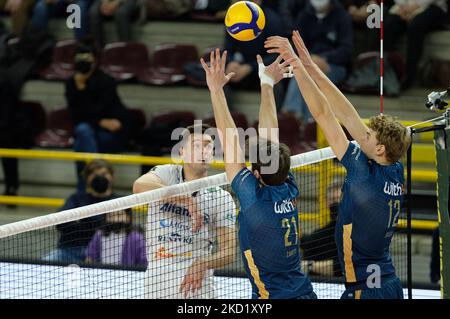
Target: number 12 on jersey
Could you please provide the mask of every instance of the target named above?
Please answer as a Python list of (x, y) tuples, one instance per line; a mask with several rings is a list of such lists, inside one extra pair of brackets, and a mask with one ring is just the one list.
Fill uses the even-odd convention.
[(388, 228), (395, 227), (396, 227), (398, 223), (398, 219), (401, 209), (401, 207), (400, 200), (390, 200), (388, 203), (390, 210), (389, 220), (388, 224)]

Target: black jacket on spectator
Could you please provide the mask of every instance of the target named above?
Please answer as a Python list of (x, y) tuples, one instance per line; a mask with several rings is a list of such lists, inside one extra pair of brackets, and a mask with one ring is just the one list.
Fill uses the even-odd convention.
[(328, 63), (344, 66), (349, 66), (352, 58), (353, 42), (353, 35), (352, 22), (351, 18), (340, 3), (336, 0), (331, 0), (332, 8), (330, 12), (323, 19), (319, 19), (316, 15), (315, 10), (310, 3), (298, 16), (294, 27), (299, 30), (304, 41), (310, 53), (318, 55), (326, 59)]
[(333, 221), (324, 227), (308, 235), (301, 238), (300, 242), (300, 246), (302, 250), (302, 257), (306, 260), (322, 261), (325, 260), (333, 260), (333, 268), (334, 276), (341, 276), (342, 274), (338, 257), (338, 252), (334, 234), (335, 234), (336, 221)]
[[(104, 214), (87, 218), (81, 220), (57, 225), (56, 227), (60, 235), (58, 242), (58, 248), (84, 247), (87, 246), (98, 228), (104, 225), (106, 218)], [(66, 201), (64, 205), (61, 209), (61, 211), (77, 208), (121, 197), (114, 193), (108, 197), (102, 198), (95, 197), (86, 192), (77, 192), (70, 196)]]
[(123, 126), (118, 133), (123, 138), (127, 138), (129, 129), (129, 120), (127, 110), (121, 101), (118, 95), (115, 80), (104, 72), (97, 68), (87, 81), (85, 90), (78, 90), (73, 77), (66, 82), (65, 90), (66, 98), (70, 114), (73, 122), (77, 125), (83, 122), (90, 124), (95, 129), (100, 129), (99, 122), (101, 119), (112, 118), (119, 120)]

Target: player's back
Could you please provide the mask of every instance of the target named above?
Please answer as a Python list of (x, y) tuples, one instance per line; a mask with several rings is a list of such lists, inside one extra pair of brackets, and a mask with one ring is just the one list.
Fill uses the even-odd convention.
[(312, 286), (308, 278), (301, 272), (298, 229), (298, 212), (296, 206), (296, 199), (299, 193), (293, 176), (290, 172), (286, 182), (277, 186), (267, 186), (261, 187), (258, 180), (248, 169), (244, 168), (238, 174), (233, 181), (232, 186), (238, 197), (241, 206), (238, 216), (238, 235), (244, 263), (247, 273), (252, 284), (253, 298), (300, 298), (313, 294)]
[(367, 158), (360, 148), (351, 143), (349, 148), (341, 161), (347, 170), (347, 176), (343, 188), (343, 194), (340, 206), (336, 230), (336, 241), (340, 255), (341, 265), (344, 269), (347, 282), (358, 282), (365, 281), (375, 270), (378, 265), (381, 276), (394, 275), (395, 269), (389, 251), (389, 247), (396, 227), (403, 202), (403, 165), (398, 162), (391, 165), (381, 165)]

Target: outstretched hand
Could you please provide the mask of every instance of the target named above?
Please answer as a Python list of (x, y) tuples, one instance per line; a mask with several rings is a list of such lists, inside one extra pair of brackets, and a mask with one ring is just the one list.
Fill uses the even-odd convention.
[(281, 62), (282, 60), (281, 56), (278, 56), (276, 60), (271, 64), (269, 66), (265, 66), (262, 57), (259, 55), (257, 55), (258, 68), (258, 72), (260, 80), (261, 80), (261, 84), (268, 84), (272, 86), (276, 84), (284, 78), (290, 78), (294, 76), (292, 72), (293, 68), (289, 64), (289, 62), (285, 61)]
[(304, 42), (300, 35), (300, 34), (296, 29), (293, 33), (292, 39), (295, 47), (298, 53), (299, 57), (301, 61), (305, 67), (312, 66), (314, 66), (314, 62), (311, 57), (309, 51), (308, 51)]
[(223, 88), (230, 80), (235, 74), (234, 72), (230, 72), (229, 74), (225, 75), (225, 67), (227, 54), (227, 50), (223, 52), (222, 57), (220, 54), (220, 50), (216, 49), (215, 51), (211, 51), (210, 56), (210, 66), (207, 65), (203, 58), (200, 59), (200, 61), (206, 74), (206, 79), (208, 87), (211, 91), (215, 91)]
[(301, 62), (300, 59), (295, 52), (288, 39), (283, 37), (277, 36), (273, 36), (268, 38), (265, 42), (264, 46), (267, 50), (268, 53), (276, 53), (280, 55), (281, 59), (283, 59), (286, 63), (291, 65), (294, 69), (300, 66)]

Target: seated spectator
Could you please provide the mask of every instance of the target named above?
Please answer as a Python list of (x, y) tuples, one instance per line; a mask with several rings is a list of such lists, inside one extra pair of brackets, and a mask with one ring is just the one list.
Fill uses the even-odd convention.
[(94, 1), (89, 11), (90, 29), (92, 35), (98, 44), (102, 45), (104, 44), (103, 33), (103, 23), (106, 18), (113, 18), (116, 26), (119, 41), (123, 41), (125, 42), (132, 41), (132, 25), (135, 19), (136, 21), (140, 10), (145, 10), (143, 1), (135, 0), (94, 0)]
[(338, 257), (338, 253), (334, 235), (341, 196), (341, 183), (333, 182), (327, 189), (327, 197), (326, 199), (328, 208), (331, 214), (331, 220), (327, 225), (300, 239), (300, 246), (302, 250), (302, 269), (306, 271), (310, 274), (319, 275), (327, 277), (338, 277), (342, 275)]
[(147, 266), (147, 260), (146, 243), (144, 237), (143, 230), (132, 225), (132, 210), (129, 209), (120, 211), (106, 214), (106, 224), (97, 231), (87, 247), (86, 258), (87, 263), (94, 263), (109, 265), (138, 266)]
[[(336, 0), (311, 0), (305, 9), (299, 15), (295, 24), (295, 29), (298, 29), (308, 48), (313, 60), (318, 66), (328, 77), (333, 83), (338, 84), (344, 80), (348, 71), (347, 69), (351, 62), (353, 45), (353, 32), (351, 18), (340, 3)], [(295, 79), (291, 79), (289, 83), (282, 109), (283, 112), (293, 113), (300, 119), (306, 122), (312, 118), (307, 106), (301, 94)]]
[[(77, 48), (75, 59), (75, 75), (65, 83), (65, 92), (67, 103), (72, 120), (75, 126), (74, 149), (77, 152), (102, 153), (116, 153), (121, 151), (127, 146), (128, 128), (128, 113), (118, 96), (116, 84), (113, 78), (106, 74), (97, 67), (97, 60), (94, 47), (84, 43)], [(83, 162), (77, 162), (78, 184), (78, 189), (83, 190), (85, 186), (81, 173), (84, 166)]]
[(28, 23), (30, 14), (36, 0), (0, 0), (0, 12), (6, 12), (11, 14), (11, 25), (13, 33), (18, 37), (21, 37), (24, 30)]
[(280, 1), (277, 1), (276, 4), (277, 7), (275, 9), (281, 17), (283, 21), (286, 28), (287, 34), (291, 34), (294, 29), (296, 19), (307, 3), (307, 0), (284, 0)]
[[(224, 49), (228, 51), (228, 56), (226, 69), (226, 73), (234, 72), (235, 74), (230, 81), (231, 88), (254, 90), (259, 89), (260, 83), (258, 72), (258, 65), (256, 59), (257, 54), (262, 56), (265, 65), (270, 65), (277, 57), (273, 54), (268, 54), (264, 47), (264, 42), (268, 37), (276, 35), (285, 36), (285, 28), (283, 22), (280, 17), (276, 12), (265, 6), (262, 0), (253, 1), (260, 5), (265, 14), (266, 21), (264, 30), (256, 39), (248, 42), (239, 41), (233, 38), (226, 32), (225, 38)], [(283, 90), (279, 83), (274, 88), (275, 99), (279, 101), (281, 95)], [(232, 92), (229, 86), (225, 88), (230, 107), (233, 105)]]
[(427, 1), (421, 0), (395, 0), (395, 5), (391, 7), (384, 21), (384, 29), (388, 31), (384, 33), (384, 50), (389, 51), (396, 50), (402, 36), (406, 31), (407, 35), (406, 62), (406, 79), (403, 88), (407, 89), (413, 85), (416, 79), (417, 72), (423, 49), (425, 37), (429, 32), (442, 28), (446, 21), (447, 11), (448, 10), (446, 0), (431, 0)]
[[(36, 0), (36, 4), (33, 10), (31, 24), (34, 27), (38, 29), (46, 29), (50, 18), (60, 16), (66, 16), (66, 12), (67, 6), (71, 4), (73, 0)], [(74, 0), (74, 4), (78, 5), (80, 9), (80, 28), (74, 28), (74, 32), (76, 40), (81, 40), (87, 35), (88, 27), (88, 9), (91, 4), (92, 0)]]
[[(105, 224), (105, 215), (99, 215), (80, 220), (62, 224), (56, 226), (59, 233), (59, 238), (57, 246), (57, 250), (53, 251), (43, 259), (43, 260), (66, 263), (81, 263), (85, 261), (86, 257), (86, 249), (96, 230)], [(68, 198), (61, 210), (62, 211), (89, 205), (120, 197), (113, 192), (113, 182), (114, 172), (113, 168), (107, 161), (98, 159), (92, 161), (85, 167), (84, 174), (87, 182), (87, 186), (85, 190), (79, 190)]]

